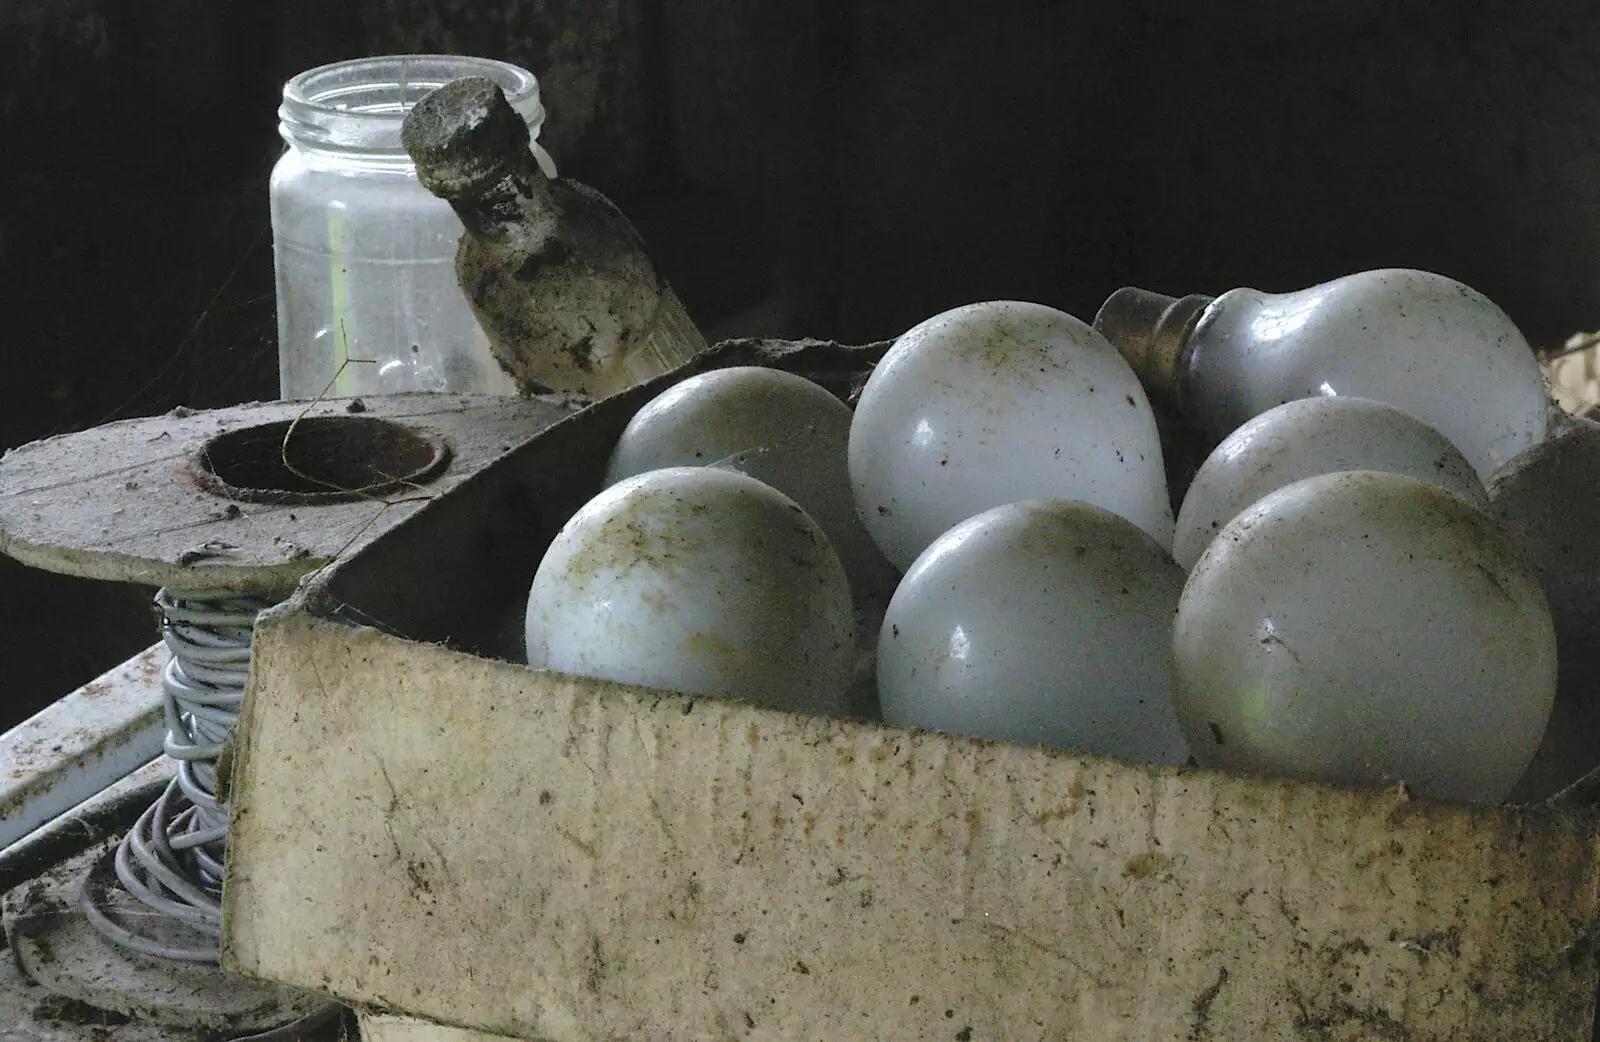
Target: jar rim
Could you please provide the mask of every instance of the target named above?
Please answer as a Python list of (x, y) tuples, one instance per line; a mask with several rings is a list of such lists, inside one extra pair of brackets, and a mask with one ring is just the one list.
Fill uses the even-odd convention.
[(452, 80), (468, 76), (481, 76), (497, 82), (509, 102), (528, 122), (531, 135), (536, 138), (544, 118), (537, 78), (527, 69), (495, 59), (444, 54), (401, 54), (354, 59), (321, 65), (299, 73), (285, 83), (279, 109), (280, 133), (291, 146), (407, 158), (399, 136), (406, 113), (424, 94)]

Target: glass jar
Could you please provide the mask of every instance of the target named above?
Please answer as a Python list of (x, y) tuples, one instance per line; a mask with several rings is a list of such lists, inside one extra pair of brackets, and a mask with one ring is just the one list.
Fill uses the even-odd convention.
[(499, 367), (457, 281), (454, 262), (463, 227), (449, 205), (423, 188), (399, 139), (405, 113), (427, 93), (452, 80), (475, 75), (494, 80), (529, 126), (533, 150), (546, 174), (554, 176), (554, 165), (535, 141), (544, 116), (536, 79), (528, 70), (489, 59), (434, 55), (405, 55), (361, 59), (319, 67), (297, 75), (284, 86), (279, 133), (288, 146), (271, 175), (270, 202), (276, 274), (281, 398), (292, 399), (417, 391), (469, 391), (515, 394), (515, 386)]

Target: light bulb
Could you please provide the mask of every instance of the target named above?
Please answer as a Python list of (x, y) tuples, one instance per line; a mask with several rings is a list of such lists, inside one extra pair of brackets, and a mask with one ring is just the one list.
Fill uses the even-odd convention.
[(939, 537), (915, 562), (892, 597), (879, 641), (878, 688), (885, 721), (983, 738), (1064, 747), (1141, 762), (1183, 764), (1188, 756), (1173, 704), (1170, 622), (1183, 586), (1184, 574), (1163, 548), (1129, 521), (1087, 503), (1032, 501), (1003, 505), (970, 518)]
[(872, 634), (897, 576), (866, 531), (855, 509), (849, 482), (847, 452), (852, 416), (849, 407), (821, 386), (798, 375), (764, 367), (730, 367), (693, 376), (664, 391), (636, 413), (615, 445), (605, 473), (608, 484), (654, 469), (682, 466), (716, 466), (749, 474), (795, 500), (821, 526), (840, 559)]
[(1165, 548), (1170, 546), (1173, 522), (1155, 420), (1144, 392), (1127, 363), (1106, 340), (1081, 320), (1039, 304), (996, 300), (960, 307), (929, 318), (902, 335), (869, 376), (857, 405), (849, 440), (849, 470), (858, 510), (873, 538), (894, 565), (906, 569), (933, 540), (952, 526), (989, 508), (1025, 499), (1051, 498), (1089, 502), (1130, 520)]
[(838, 715), (846, 710), (855, 650), (855, 624), (844, 570), (820, 529), (791, 499), (746, 475), (708, 468), (670, 468), (651, 471), (614, 484), (581, 508), (556, 536), (540, 563), (530, 591), (525, 624), (527, 659), (535, 667), (689, 694), (737, 698), (791, 712)]
[(653, 469), (681, 466), (707, 466), (732, 454), (751, 449), (780, 447), (805, 449), (819, 444), (829, 452), (837, 441), (842, 456), (852, 416), (847, 405), (819, 385), (796, 374), (764, 367), (742, 366), (714, 370), (690, 377), (659, 393), (633, 416), (614, 448), (606, 469), (607, 484)]
[(1481, 511), (1457, 496), (1415, 478), (1379, 472), (1345, 472), (1309, 478), (1271, 493), (1229, 522), (1190, 572), (1173, 627), (1178, 716), (1200, 764), (1346, 785), (1384, 787), (1403, 782), (1418, 795), (1453, 800), (1496, 802), (1506, 798), (1531, 760), (1550, 715), (1556, 680), (1555, 636), (1545, 595), (1505, 534)]
[(1438, 430), (1463, 453), (1486, 483), (1493, 471), (1546, 437), (1552, 408), (1541, 369), (1522, 334), (1495, 303), (1461, 283), (1433, 273), (1388, 268), (1351, 275), (1301, 291), (1276, 295), (1245, 288), (1233, 289), (1214, 299), (1198, 295), (1176, 299), (1132, 288), (1117, 291), (1104, 304), (1094, 323), (1127, 357), (1153, 395), (1169, 400), (1180, 412), (1219, 439), (1256, 415), (1283, 403), (1311, 396), (1355, 396), (1390, 403)]
[(880, 717), (875, 686), (875, 651), (884, 611), (900, 577), (872, 541), (855, 512), (848, 485), (841, 438), (837, 453), (817, 449), (797, 452), (780, 447), (755, 449), (735, 454), (713, 464), (713, 468), (745, 474), (780, 490), (803, 506), (824, 531), (844, 567), (851, 588), (857, 628), (857, 648), (849, 704), (844, 715), (873, 721)]
[(1186, 569), (1192, 568), (1206, 547), (1228, 521), (1270, 492), (1304, 478), (1342, 471), (1369, 470), (1403, 474), (1436, 484), (1484, 509), (1489, 505), (1485, 488), (1469, 462), (1443, 435), (1392, 406), (1357, 398), (1305, 398), (1271, 409), (1240, 426), (1213, 451), (1193, 478), (1179, 511), (1174, 539), (1174, 558)]

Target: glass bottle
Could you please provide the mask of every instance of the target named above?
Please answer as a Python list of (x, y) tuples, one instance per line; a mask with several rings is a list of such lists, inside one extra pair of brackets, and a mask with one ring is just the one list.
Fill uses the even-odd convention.
[(1313, 396), (1355, 396), (1384, 402), (1437, 429), (1460, 450), (1485, 482), (1503, 464), (1547, 437), (1552, 411), (1543, 372), (1525, 338), (1500, 308), (1475, 290), (1443, 276), (1414, 269), (1364, 271), (1293, 293), (1269, 294), (1247, 288), (1233, 289), (1215, 298), (1196, 295), (1177, 299), (1131, 287), (1116, 291), (1103, 305), (1094, 324), (1126, 356), (1152, 396), (1174, 405), (1182, 414), (1219, 440), (1248, 420), (1286, 402)]
[(657, 273), (635, 228), (607, 198), (585, 184), (549, 176), (528, 152), (529, 131), (497, 83), (485, 78), (468, 78), (446, 85), (421, 100), (406, 116), (402, 137), (423, 185), (451, 205), (466, 228), (455, 260), (459, 282), (490, 339), (491, 350), (522, 392), (569, 391), (603, 398), (681, 365), (707, 347), (667, 282)]
[[(537, 81), (528, 70), (488, 59), (435, 55), (403, 55), (358, 59), (311, 69), (287, 81), (280, 110), (280, 132), (288, 147), (271, 174), (270, 201), (276, 273), (281, 397), (288, 399), (411, 391), (471, 391), (512, 394), (516, 388), (495, 363), (485, 335), (458, 287), (453, 265), (460, 225), (451, 209), (422, 186), (399, 138), (405, 113), (421, 98), (445, 82), (467, 76), (486, 77), (502, 87), (513, 110), (534, 139), (544, 118)], [(539, 162), (554, 173), (549, 157), (534, 143)]]

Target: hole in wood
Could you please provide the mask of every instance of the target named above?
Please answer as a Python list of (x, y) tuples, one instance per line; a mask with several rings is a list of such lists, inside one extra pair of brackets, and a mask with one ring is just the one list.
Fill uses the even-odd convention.
[(449, 464), (449, 449), (440, 438), (395, 423), (367, 416), (327, 416), (269, 423), (223, 433), (207, 441), (196, 454), (192, 469), (200, 485), (208, 491), (233, 500), (258, 503), (311, 504), (339, 502), (378, 497), (433, 481)]

